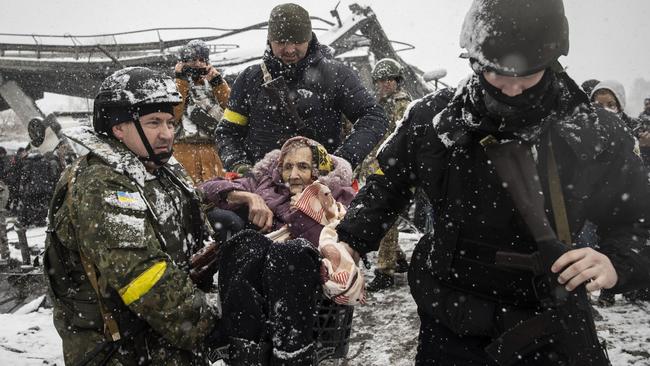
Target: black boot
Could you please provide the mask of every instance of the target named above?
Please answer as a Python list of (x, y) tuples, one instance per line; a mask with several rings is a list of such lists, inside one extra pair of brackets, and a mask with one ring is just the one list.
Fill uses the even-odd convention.
[(256, 342), (238, 338), (230, 338), (228, 366), (266, 366), (270, 365), (271, 350), (272, 346), (270, 342)]
[(375, 271), (375, 277), (371, 283), (366, 286), (366, 290), (370, 292), (375, 292), (383, 290), (390, 287), (394, 285), (394, 280), (393, 275), (378, 271)]

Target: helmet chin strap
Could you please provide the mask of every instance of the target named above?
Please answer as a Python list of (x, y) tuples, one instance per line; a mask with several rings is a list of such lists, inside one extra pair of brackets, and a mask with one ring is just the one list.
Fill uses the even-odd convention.
[(145, 148), (148, 153), (148, 157), (138, 157), (142, 162), (150, 161), (160, 167), (166, 163), (163, 160), (167, 161), (173, 154), (173, 148), (168, 152), (160, 153), (156, 154), (150, 144), (144, 132), (139, 119), (139, 115), (135, 112), (133, 116), (133, 121), (137, 131), (143, 144)]

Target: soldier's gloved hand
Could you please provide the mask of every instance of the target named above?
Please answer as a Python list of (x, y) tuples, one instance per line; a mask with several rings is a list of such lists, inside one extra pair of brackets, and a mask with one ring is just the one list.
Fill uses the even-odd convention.
[(235, 172), (241, 176), (247, 176), (250, 171), (251, 171), (252, 167), (251, 165), (244, 163), (240, 164), (238, 164), (233, 167), (233, 172)]

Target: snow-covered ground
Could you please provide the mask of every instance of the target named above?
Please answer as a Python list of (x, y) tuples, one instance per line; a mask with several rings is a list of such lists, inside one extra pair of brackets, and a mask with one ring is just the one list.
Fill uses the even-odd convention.
[[(405, 274), (397, 275), (396, 286), (383, 292), (370, 294), (367, 305), (356, 308), (353, 323), (353, 332), (347, 359), (348, 366), (388, 365), (412, 365), (416, 351), (419, 322), (415, 305), (410, 296)], [(41, 309), (25, 314), (0, 314), (0, 365), (63, 365), (61, 350), (61, 342), (53, 326), (51, 309)], [(613, 366), (632, 365), (650, 365), (650, 307), (649, 303), (630, 304), (618, 297), (616, 304), (608, 308), (596, 308), (605, 318), (597, 323), (599, 334), (608, 344), (609, 353)], [(404, 250), (410, 255), (420, 235), (400, 233), (400, 242)], [(43, 229), (33, 229), (28, 231), (29, 241), (42, 247)], [(372, 271), (367, 271), (367, 281), (372, 280)], [(19, 258), (19, 251), (12, 251), (12, 256)], [(10, 241), (16, 241), (15, 236), (10, 235)]]

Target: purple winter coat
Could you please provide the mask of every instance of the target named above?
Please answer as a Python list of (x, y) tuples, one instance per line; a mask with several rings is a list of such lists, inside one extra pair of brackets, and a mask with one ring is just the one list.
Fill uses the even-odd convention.
[[(203, 183), (199, 187), (204, 193), (206, 199), (217, 207), (223, 209), (234, 210), (241, 205), (231, 205), (226, 200), (227, 193), (236, 190), (249, 192), (258, 194), (265, 202), (274, 215), (273, 230), (276, 230), (289, 223), (292, 234), (298, 234), (293, 231), (298, 228), (313, 231), (314, 222), (305, 215), (301, 215), (291, 208), (290, 203), (291, 195), (288, 186), (282, 182), (281, 173), (278, 165), (280, 154), (280, 149), (270, 152), (252, 168), (252, 177), (247, 177), (231, 180), (216, 178)], [(317, 179), (331, 190), (333, 198), (347, 207), (356, 193), (351, 186), (353, 174), (350, 164), (343, 159), (330, 155), (334, 164), (334, 170), (325, 176), (321, 176)], [(313, 236), (293, 235), (295, 237), (304, 237), (317, 246), (318, 245)]]

